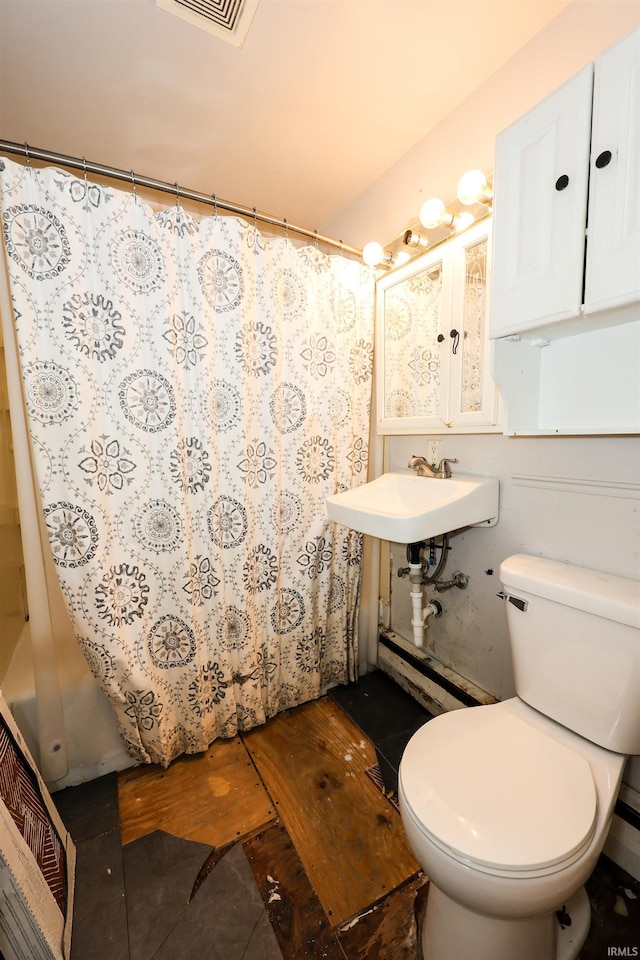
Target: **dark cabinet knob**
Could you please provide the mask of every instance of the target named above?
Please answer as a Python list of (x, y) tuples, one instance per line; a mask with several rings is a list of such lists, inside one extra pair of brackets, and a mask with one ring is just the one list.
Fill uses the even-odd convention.
[(612, 158), (612, 154), (610, 150), (606, 150), (599, 154), (595, 162), (595, 166), (599, 169), (606, 167), (610, 162)]
[(569, 177), (566, 175), (562, 175), (556, 180), (555, 187), (556, 191), (561, 191), (565, 189), (569, 184)]

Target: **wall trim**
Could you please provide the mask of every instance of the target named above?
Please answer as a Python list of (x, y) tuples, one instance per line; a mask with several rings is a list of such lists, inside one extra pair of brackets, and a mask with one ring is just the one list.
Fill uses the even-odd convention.
[(595, 495), (629, 499), (640, 499), (640, 484), (629, 482), (623, 482), (604, 480), (520, 474), (513, 474), (511, 478), (514, 486), (522, 486), (552, 490), (562, 493)]
[(388, 633), (380, 632), (379, 637), (379, 643), (388, 649), (418, 672), (444, 690), (462, 704), (466, 706), (481, 706), (483, 702), (459, 687), (450, 680), (437, 671), (421, 658), (407, 651), (390, 637)]
[(640, 830), (640, 813), (630, 805), (622, 799), (618, 798), (615, 805), (615, 814), (636, 830)]
[(637, 830), (640, 831), (640, 793), (627, 784), (623, 782), (620, 791), (616, 804), (615, 813), (622, 819)]

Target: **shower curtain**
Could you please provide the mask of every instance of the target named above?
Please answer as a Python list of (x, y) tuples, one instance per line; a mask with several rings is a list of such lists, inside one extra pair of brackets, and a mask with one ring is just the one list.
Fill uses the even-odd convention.
[(203, 751), (214, 739), (252, 728), (279, 711), (319, 696), (329, 683), (355, 679), (357, 667), (357, 605), (360, 583), (361, 537), (327, 521), (324, 497), (366, 480), (373, 342), (373, 277), (357, 263), (279, 238), (265, 238), (254, 223), (222, 216), (192, 217), (178, 203), (157, 212), (135, 194), (102, 186), (55, 168), (35, 169), (2, 158), (0, 174), (4, 242), (33, 456), (50, 546), (77, 636), (92, 672), (112, 702), (126, 747), (134, 759), (166, 765), (180, 753)]

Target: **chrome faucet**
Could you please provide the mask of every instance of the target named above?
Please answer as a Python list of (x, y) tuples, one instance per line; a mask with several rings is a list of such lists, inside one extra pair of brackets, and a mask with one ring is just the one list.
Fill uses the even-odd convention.
[(413, 455), (408, 463), (408, 468), (415, 469), (417, 476), (443, 479), (447, 479), (451, 478), (451, 470), (449, 464), (458, 462), (458, 459), (443, 458), (437, 467), (428, 463), (424, 457)]

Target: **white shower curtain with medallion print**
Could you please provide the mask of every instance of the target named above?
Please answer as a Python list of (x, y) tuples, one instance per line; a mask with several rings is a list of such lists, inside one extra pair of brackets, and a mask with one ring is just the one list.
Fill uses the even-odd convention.
[(52, 552), (78, 638), (93, 673), (113, 703), (123, 740), (134, 759), (166, 765), (180, 753), (203, 751), (212, 741), (255, 726), (277, 712), (318, 696), (329, 682), (354, 680), (357, 668), (356, 612), (360, 577), (361, 541), (357, 534), (327, 521), (324, 497), (365, 481), (372, 365), (373, 286), (369, 271), (341, 256), (326, 256), (313, 246), (295, 247), (287, 238), (264, 238), (254, 223), (222, 216), (190, 217), (178, 203), (157, 213), (134, 193), (100, 186), (55, 168), (37, 169), (1, 160), (3, 232), (36, 473)]

